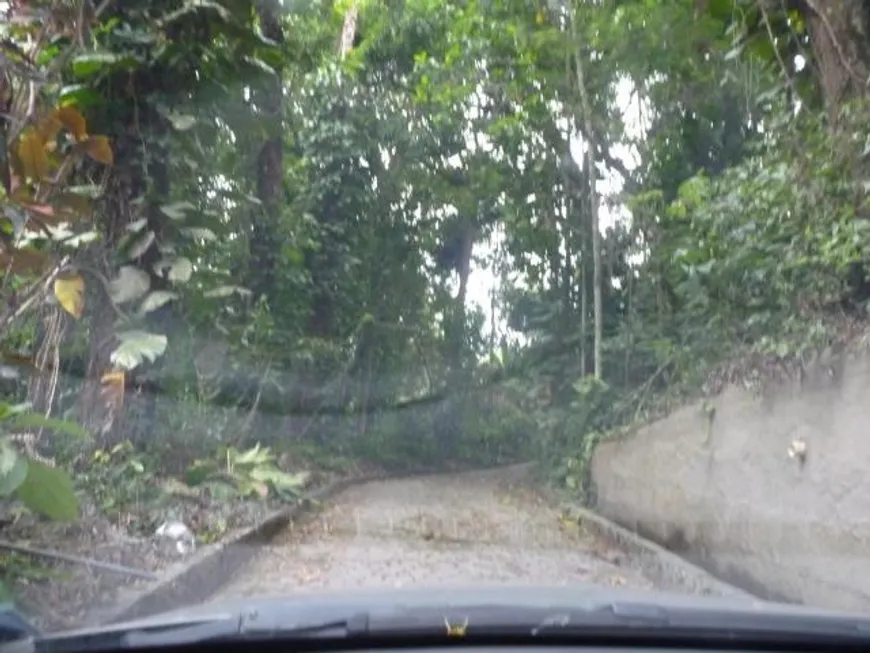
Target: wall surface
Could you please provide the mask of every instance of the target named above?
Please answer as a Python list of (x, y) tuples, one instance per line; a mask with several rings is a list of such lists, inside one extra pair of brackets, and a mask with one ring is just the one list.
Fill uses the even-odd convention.
[[(763, 597), (829, 608), (870, 610), (870, 356), (817, 362), (797, 380), (777, 384), (758, 397), (738, 388), (729, 388), (718, 397), (680, 410), (624, 439), (602, 442), (594, 455), (592, 470), (600, 513), (664, 545), (724, 579)], [(805, 462), (787, 454), (794, 439), (806, 442)], [(711, 420), (709, 406), (716, 407)]]

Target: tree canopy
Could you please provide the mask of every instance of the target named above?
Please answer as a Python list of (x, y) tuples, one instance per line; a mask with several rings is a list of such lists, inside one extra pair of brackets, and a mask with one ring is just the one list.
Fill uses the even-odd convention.
[[(35, 510), (58, 518), (77, 513), (76, 503), (54, 501), (89, 474), (93, 451), (149, 452), (164, 475), (179, 475), (230, 449), (314, 447), (387, 465), (496, 462), (536, 457), (547, 461), (559, 482), (586, 493), (584, 463), (599, 436), (731, 383), (786, 369), (811, 350), (847, 343), (867, 319), (867, 78), (870, 72), (870, 9), (857, 0), (401, 0), (258, 0), (20, 0), (5, 4), (0, 45), (0, 342), (3, 440), (0, 484)], [(271, 475), (242, 486), (265, 494), (279, 485)], [(56, 493), (34, 496), (35, 481)]]

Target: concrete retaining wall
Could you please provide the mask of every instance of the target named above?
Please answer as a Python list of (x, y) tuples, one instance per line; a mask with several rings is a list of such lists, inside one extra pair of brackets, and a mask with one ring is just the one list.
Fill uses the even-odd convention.
[[(761, 398), (732, 387), (713, 400), (686, 407), (622, 440), (602, 442), (593, 458), (592, 473), (598, 496), (597, 512), (707, 568), (720, 577), (762, 597), (831, 608), (870, 610), (870, 357), (828, 360), (807, 370), (802, 378), (767, 389)], [(795, 440), (806, 444), (806, 460), (788, 456)]]

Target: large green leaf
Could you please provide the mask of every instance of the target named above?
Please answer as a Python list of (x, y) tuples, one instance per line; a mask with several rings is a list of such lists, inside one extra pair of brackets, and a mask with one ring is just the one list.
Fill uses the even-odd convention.
[(274, 460), (274, 456), (268, 448), (262, 448), (259, 443), (253, 447), (243, 452), (239, 452), (234, 449), (228, 450), (228, 457), (233, 467), (239, 466), (268, 464)]
[(221, 469), (216, 462), (209, 460), (196, 460), (184, 473), (184, 480), (187, 485), (192, 486), (196, 486), (200, 485), (220, 472)]
[(81, 54), (73, 59), (72, 64), (73, 75), (78, 79), (82, 79), (102, 74), (106, 74), (122, 68), (130, 69), (137, 64), (137, 57), (130, 54), (123, 55), (112, 52), (102, 51)]
[(7, 420), (15, 416), (27, 413), (31, 408), (31, 404), (29, 403), (9, 404), (4, 402), (0, 402), (0, 420)]
[(103, 98), (98, 93), (88, 86), (84, 84), (78, 84), (63, 87), (59, 93), (58, 104), (62, 106), (70, 105), (82, 109), (93, 107), (103, 102)]
[(111, 362), (125, 369), (130, 370), (135, 368), (146, 361), (152, 362), (164, 353), (168, 342), (166, 335), (155, 334), (143, 331), (134, 330), (117, 334), (122, 344), (111, 354)]
[(56, 418), (51, 418), (34, 413), (31, 413), (10, 418), (9, 422), (13, 427), (22, 428), (43, 428), (62, 433), (84, 440), (89, 440), (91, 436), (86, 429), (73, 421)]
[(26, 478), (17, 491), (18, 498), (31, 510), (55, 521), (75, 521), (79, 514), (79, 504), (72, 481), (67, 472), (59, 468), (54, 468), (37, 461), (29, 461)]
[(231, 296), (233, 294), (237, 294), (244, 297), (251, 295), (251, 291), (245, 288), (237, 286), (221, 286), (205, 292), (204, 291), (203, 296), (209, 298), (223, 298)]
[(174, 220), (182, 220), (188, 212), (196, 210), (196, 206), (186, 201), (182, 201), (171, 204), (164, 205), (160, 207), (161, 212), (171, 219)]
[(110, 283), (110, 292), (113, 303), (121, 304), (139, 299), (145, 295), (150, 287), (150, 279), (147, 273), (139, 268), (134, 266), (122, 266), (119, 271), (118, 276)]
[(90, 52), (78, 56), (74, 58), (72, 64), (74, 74), (78, 77), (82, 77), (94, 74), (103, 69), (108, 69), (120, 60), (120, 56), (111, 52)]
[(207, 228), (201, 227), (188, 227), (181, 229), (181, 233), (182, 233), (194, 240), (199, 240), (209, 242), (217, 241), (217, 237), (213, 231)]
[(252, 469), (250, 473), (251, 478), (257, 481), (262, 481), (273, 485), (278, 489), (300, 489), (306, 486), (310, 479), (310, 473), (305, 471), (294, 473), (287, 473), (273, 466), (264, 466)]
[(28, 463), (26, 458), (19, 454), (8, 438), (3, 438), (0, 442), (0, 497), (5, 497), (9, 496), (18, 489), (25, 480), (28, 472)]
[(174, 262), (172, 264), (169, 270), (168, 275), (169, 280), (175, 283), (184, 283), (190, 280), (193, 272), (193, 266), (190, 260), (181, 256)]
[(166, 117), (177, 131), (187, 131), (196, 125), (196, 118), (190, 115), (174, 113), (170, 113)]
[(178, 294), (170, 291), (153, 291), (141, 302), (139, 309), (140, 316), (153, 311), (178, 298)]

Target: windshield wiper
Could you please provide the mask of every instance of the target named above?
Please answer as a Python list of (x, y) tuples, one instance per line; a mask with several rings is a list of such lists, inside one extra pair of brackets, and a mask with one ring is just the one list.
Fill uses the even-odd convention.
[[(31, 653), (78, 653), (102, 651), (117, 649), (130, 649), (228, 641), (310, 638), (343, 638), (351, 635), (365, 633), (367, 625), (367, 616), (364, 612), (349, 618), (340, 618), (317, 621), (296, 621), (288, 611), (278, 615), (274, 610), (262, 611), (254, 608), (236, 613), (228, 613), (210, 617), (170, 621), (142, 626), (133, 624), (110, 626), (83, 633), (61, 633), (37, 638)], [(1, 645), (0, 653), (7, 653)]]
[(295, 638), (342, 638), (366, 632), (367, 615), (363, 612), (351, 619), (339, 619), (304, 625), (265, 623), (257, 624), (259, 615), (255, 610), (243, 615), (233, 623), (229, 620), (207, 622), (195, 625), (147, 630), (132, 630), (123, 634), (119, 642), (119, 648), (157, 647), (206, 642)]

